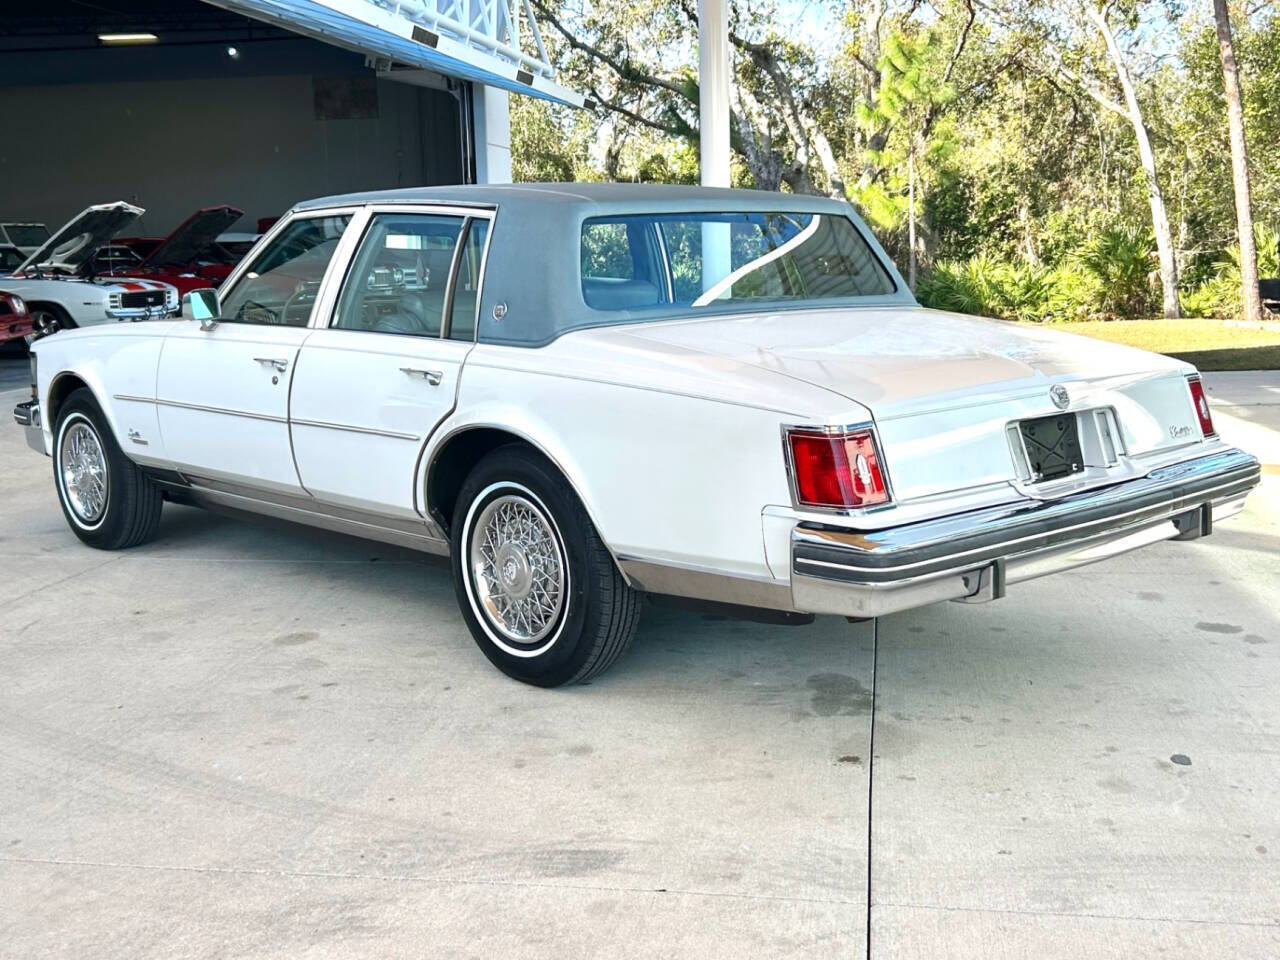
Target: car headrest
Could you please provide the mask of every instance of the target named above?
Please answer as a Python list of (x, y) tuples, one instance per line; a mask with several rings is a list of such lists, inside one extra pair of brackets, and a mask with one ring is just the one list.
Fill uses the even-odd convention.
[(587, 305), (596, 309), (614, 310), (657, 305), (660, 301), (659, 291), (656, 285), (647, 281), (633, 280), (621, 280), (609, 278), (583, 278), (583, 295)]

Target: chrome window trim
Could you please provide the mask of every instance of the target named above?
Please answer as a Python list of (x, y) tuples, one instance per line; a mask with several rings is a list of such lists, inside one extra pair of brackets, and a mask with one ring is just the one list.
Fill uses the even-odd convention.
[[(302, 219), (313, 219), (348, 214), (354, 217), (362, 208), (357, 205), (346, 204), (329, 207), (309, 209), (305, 211), (291, 211), (277, 221), (268, 231), (264, 233), (220, 286), (218, 291), (219, 313), (227, 294), (234, 291), (259, 253), (293, 222)], [(342, 252), (342, 242), (350, 232), (353, 224), (349, 223), (327, 267), (321, 282), (320, 294), (324, 291), (325, 282)], [(295, 329), (313, 328), (321, 301), (319, 294), (306, 325)], [(237, 323), (241, 321), (224, 320), (220, 317), (218, 322)], [(269, 326), (262, 324), (244, 324), (251, 326)]]
[(335, 310), (339, 294), (350, 265), (353, 261), (371, 218), (367, 208), (356, 208), (327, 268), (307, 325), (310, 330), (327, 328)]
[[(800, 513), (816, 513), (834, 516), (855, 517), (882, 512), (896, 507), (898, 502), (875, 422), (869, 420), (847, 425), (784, 423), (780, 426), (787, 482), (792, 508)], [(788, 436), (791, 431), (824, 433), (833, 436), (846, 435), (863, 429), (870, 432), (888, 498), (885, 503), (864, 507), (829, 507), (806, 504), (799, 501), (793, 455)]]
[(477, 280), (476, 301), (473, 334), (470, 343), (479, 344), (479, 338), (481, 310), (484, 294), (484, 288), (487, 277), (487, 264), (495, 230), (496, 211), (489, 219), (489, 224), (486, 236), (485, 247), (482, 253)]
[[(440, 338), (390, 332), (354, 329), (337, 326), (336, 311), (350, 279), (350, 272), (364, 245), (374, 219), (381, 211), (370, 205), (361, 208), (356, 237), (346, 255), (340, 278), (336, 282), (331, 299), (327, 302), (323, 314), (317, 311), (315, 328), (342, 331), (353, 333), (376, 333), (381, 336), (391, 336), (408, 337), (422, 342)], [(432, 215), (432, 212), (412, 211), (424, 215)], [(318, 318), (322, 316), (326, 318), (322, 324)], [(452, 211), (445, 216), (454, 216)], [(466, 221), (466, 217), (462, 218), (464, 226)]]
[[(336, 251), (333, 260), (337, 261), (340, 254), (344, 256), (341, 273), (330, 298), (321, 306), (320, 299), (313, 310), (311, 328), (317, 329), (343, 330), (354, 333), (369, 333), (378, 331), (364, 331), (336, 326), (336, 308), (352, 266), (374, 217), (381, 214), (434, 215), (461, 219), (459, 235), (446, 284), (445, 302), (450, 324), (452, 319), (452, 294), (460, 261), (459, 253), (465, 242), (472, 220), (486, 220), (490, 224), (486, 240), (485, 256), (481, 261), (480, 286), (477, 291), (476, 322), (477, 330), (485, 260), (493, 233), (492, 224), (497, 208), (459, 202), (433, 201), (420, 203), (407, 202), (371, 203), (355, 208), (361, 215), (349, 225), (343, 239), (355, 232), (357, 239), (352, 242), (351, 249)], [(398, 336), (420, 341), (452, 339), (443, 336), (447, 325), (442, 319), (441, 334), (434, 338), (408, 334), (378, 333), (382, 336)], [(325, 214), (330, 215), (344, 208), (325, 208)], [(310, 216), (314, 211), (309, 208), (297, 216)]]
[(662, 266), (664, 277), (665, 291), (668, 303), (674, 303), (674, 278), (667, 245), (661, 227), (655, 223), (654, 231)]
[(462, 260), (465, 245), (468, 240), (472, 223), (475, 218), (467, 216), (462, 219), (450, 264), (449, 274), (446, 280), (442, 311), (442, 321), (438, 339), (453, 339), (447, 335), (452, 325), (453, 299), (456, 288), (456, 283)]

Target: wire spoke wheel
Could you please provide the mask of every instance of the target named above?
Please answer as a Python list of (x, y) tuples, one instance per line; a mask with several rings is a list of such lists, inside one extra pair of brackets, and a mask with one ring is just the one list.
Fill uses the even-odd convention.
[(63, 432), (59, 461), (63, 486), (68, 504), (79, 519), (88, 524), (95, 523), (102, 518), (107, 505), (108, 483), (107, 463), (100, 439), (88, 423), (82, 420), (73, 424)]
[(473, 524), (469, 552), (469, 565), (478, 608), (492, 627), (508, 641), (522, 645), (537, 644), (556, 628), (565, 604), (565, 561), (563, 547), (553, 522), (539, 505), (518, 493), (497, 497), (485, 505)]
[(627, 583), (564, 474), (542, 454), (522, 443), (510, 442), (490, 451), (471, 467), (452, 504), (449, 534), (455, 593), (468, 629), (482, 652), (501, 672), (516, 680), (545, 688), (589, 681), (623, 655), (635, 633), (641, 594)]

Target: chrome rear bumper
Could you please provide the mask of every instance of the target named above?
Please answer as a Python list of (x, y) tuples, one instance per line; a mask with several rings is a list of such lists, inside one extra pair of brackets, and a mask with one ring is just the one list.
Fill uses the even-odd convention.
[(1101, 560), (1164, 539), (1195, 539), (1211, 532), (1213, 523), (1242, 509), (1246, 495), (1260, 482), (1260, 468), (1256, 458), (1233, 449), (1156, 470), (1144, 477), (1054, 501), (1015, 504), (877, 531), (858, 531), (809, 523), (798, 524), (791, 535), (791, 591), (794, 610), (811, 613), (871, 618), (944, 600), (985, 601), (1003, 596), (1007, 585)]

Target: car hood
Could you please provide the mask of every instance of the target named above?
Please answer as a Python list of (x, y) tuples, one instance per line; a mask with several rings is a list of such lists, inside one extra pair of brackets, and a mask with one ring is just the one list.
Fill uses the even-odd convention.
[(1190, 369), (1186, 364), (1164, 356), (1047, 328), (913, 307), (897, 307), (763, 313), (629, 326), (626, 331), (632, 336), (747, 363), (827, 389), (871, 409), (877, 417), (908, 415), (1044, 390), (1054, 382), (1152, 375)]
[(115, 203), (91, 206), (87, 208), (57, 231), (14, 272), (19, 272), (35, 267), (77, 273), (90, 261), (96, 251), (129, 224), (145, 212), (142, 208), (121, 201)]
[(155, 268), (173, 265), (185, 265), (191, 263), (229, 227), (243, 216), (243, 211), (230, 205), (199, 209), (185, 220), (160, 243), (144, 261), (144, 265)]

